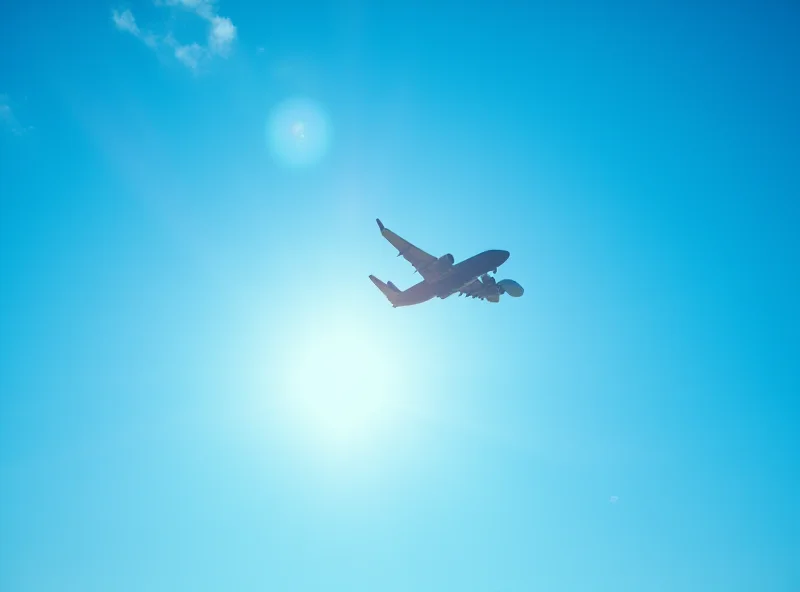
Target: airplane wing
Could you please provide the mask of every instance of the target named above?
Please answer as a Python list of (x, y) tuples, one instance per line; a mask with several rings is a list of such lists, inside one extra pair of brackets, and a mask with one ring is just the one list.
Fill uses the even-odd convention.
[(399, 251), (398, 256), (403, 256), (420, 274), (424, 279), (428, 279), (436, 275), (432, 270), (428, 271), (432, 264), (436, 262), (437, 258), (420, 249), (399, 236), (385, 227), (378, 218), (377, 222), (382, 235)]
[(460, 295), (466, 295), (467, 297), (478, 298), (482, 300), (486, 297), (483, 296), (484, 286), (480, 280), (476, 278), (471, 282), (465, 286), (462, 287), (459, 292)]
[(499, 295), (486, 290), (486, 286), (477, 278), (460, 289), (459, 295), (465, 295), (468, 297), (477, 298), (481, 300), (486, 300), (493, 303), (499, 302)]

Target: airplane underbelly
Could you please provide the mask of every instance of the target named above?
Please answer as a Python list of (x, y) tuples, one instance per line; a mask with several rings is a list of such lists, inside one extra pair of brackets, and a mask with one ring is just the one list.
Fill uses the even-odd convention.
[(413, 286), (404, 292), (402, 294), (402, 300), (410, 304), (415, 304), (427, 301), (434, 297), (436, 295), (431, 288), (431, 285), (426, 282), (422, 282)]
[(472, 282), (476, 276), (468, 277), (462, 274), (454, 275), (440, 282), (440, 287), (437, 294), (439, 298), (443, 299), (457, 292)]

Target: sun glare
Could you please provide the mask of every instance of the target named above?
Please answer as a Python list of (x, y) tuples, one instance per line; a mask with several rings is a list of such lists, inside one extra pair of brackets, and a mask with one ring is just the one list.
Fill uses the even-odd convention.
[(397, 419), (402, 411), (402, 382), (397, 372), (396, 362), (382, 346), (379, 334), (366, 331), (346, 321), (337, 321), (296, 336), (284, 351), (285, 356), (279, 388), (279, 396), (285, 416), (297, 432), (313, 442), (314, 447), (330, 458), (342, 460), (373, 454), (387, 436), (393, 421)]

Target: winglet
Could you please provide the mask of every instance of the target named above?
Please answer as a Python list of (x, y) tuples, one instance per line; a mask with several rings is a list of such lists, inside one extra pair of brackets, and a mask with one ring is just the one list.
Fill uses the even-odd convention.
[(380, 219), (376, 219), (376, 221), (378, 225), (381, 232), (383, 232), (385, 228)]

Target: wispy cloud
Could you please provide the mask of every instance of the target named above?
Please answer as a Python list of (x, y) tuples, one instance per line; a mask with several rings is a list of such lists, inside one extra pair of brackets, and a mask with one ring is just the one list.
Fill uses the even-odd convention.
[(209, 36), (209, 46), (212, 52), (216, 53), (223, 56), (227, 55), (230, 50), (230, 48), (236, 37), (237, 32), (235, 27), (230, 19), (226, 17), (222, 17), (214, 16), (211, 21), (212, 26)]
[(216, 56), (227, 57), (230, 53), (237, 36), (237, 29), (230, 18), (219, 15), (213, 0), (154, 0), (158, 6), (183, 8), (208, 22), (209, 30), (205, 45), (197, 42), (184, 43), (178, 42), (171, 31), (161, 38), (151, 32), (142, 30), (138, 25), (132, 12), (127, 9), (121, 12), (117, 10), (112, 11), (112, 19), (117, 29), (132, 34), (154, 50), (164, 46), (170, 48), (175, 58), (184, 65), (193, 70), (197, 70), (203, 60)]
[(23, 126), (18, 119), (13, 110), (10, 98), (7, 94), (0, 94), (0, 125), (15, 135), (22, 135), (26, 132), (32, 130), (33, 126)]
[(180, 6), (195, 12), (200, 16), (207, 19), (212, 18), (215, 13), (213, 8), (214, 0), (156, 0), (156, 4), (162, 4), (168, 6)]
[(155, 35), (151, 33), (143, 33), (138, 26), (134, 16), (130, 10), (126, 10), (121, 13), (115, 9), (112, 13), (112, 19), (116, 27), (121, 31), (127, 32), (142, 40), (145, 44), (154, 49), (158, 47), (158, 41)]
[(188, 45), (182, 45), (178, 44), (174, 45), (174, 54), (177, 60), (192, 69), (196, 69), (205, 54), (205, 49), (196, 43), (193, 43)]
[(112, 18), (118, 29), (129, 32), (136, 36), (140, 36), (140, 31), (137, 25), (134, 17), (130, 10), (126, 10), (121, 13), (116, 10), (114, 10), (112, 14)]

